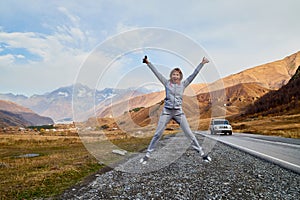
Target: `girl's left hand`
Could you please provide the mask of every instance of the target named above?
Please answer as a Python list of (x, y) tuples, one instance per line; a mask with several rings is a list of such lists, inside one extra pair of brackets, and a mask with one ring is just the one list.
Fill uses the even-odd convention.
[(203, 57), (202, 61), (202, 65), (203, 64), (209, 63), (209, 60), (205, 57)]

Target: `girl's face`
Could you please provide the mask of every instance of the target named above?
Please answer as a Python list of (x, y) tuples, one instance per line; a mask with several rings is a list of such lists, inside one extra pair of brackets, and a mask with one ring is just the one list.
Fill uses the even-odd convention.
[(173, 83), (179, 83), (181, 78), (180, 73), (177, 71), (173, 71), (173, 73), (171, 75), (171, 79)]

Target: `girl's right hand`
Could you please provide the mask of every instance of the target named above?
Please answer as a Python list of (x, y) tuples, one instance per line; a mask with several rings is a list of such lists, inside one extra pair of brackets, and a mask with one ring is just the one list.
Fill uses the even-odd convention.
[(209, 63), (209, 60), (205, 57), (204, 56), (201, 63), (204, 64)]
[(145, 56), (143, 59), (143, 63), (144, 63), (148, 64), (149, 62), (146, 55)]

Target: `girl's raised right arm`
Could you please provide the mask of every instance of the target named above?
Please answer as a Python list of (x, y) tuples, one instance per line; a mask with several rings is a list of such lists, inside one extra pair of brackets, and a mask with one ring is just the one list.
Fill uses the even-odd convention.
[(168, 80), (159, 72), (158, 71), (152, 63), (148, 61), (147, 56), (145, 56), (143, 60), (143, 63), (146, 63), (147, 65), (159, 80), (164, 86)]

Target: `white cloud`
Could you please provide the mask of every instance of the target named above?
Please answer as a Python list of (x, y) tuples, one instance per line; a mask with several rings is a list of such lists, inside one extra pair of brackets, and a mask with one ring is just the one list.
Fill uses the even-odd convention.
[(14, 57), (21, 59), (25, 59), (25, 56), (20, 54), (18, 55), (17, 55)]
[(58, 7), (59, 12), (60, 11), (66, 16), (70, 19), (73, 24), (79, 24), (80, 20), (81, 19), (77, 16), (73, 15), (64, 7)]
[(56, 27), (54, 31), (55, 31), (55, 36), (60, 39), (61, 42), (67, 46), (69, 46), (79, 48), (90, 48), (89, 44), (90, 42), (89, 33), (88, 31), (84, 31), (82, 27), (81, 26), (81, 21), (79, 17), (73, 14), (67, 9), (64, 7), (58, 7), (58, 10), (64, 14), (70, 21), (70, 23), (61, 25)]
[[(9, 88), (20, 93), (23, 91), (27, 93), (43, 93), (59, 87), (72, 84), (75, 78), (80, 65), (86, 57), (88, 53), (85, 49), (88, 44), (84, 43), (88, 39), (84, 31), (81, 31), (78, 18), (72, 15), (65, 9), (59, 8), (75, 24), (69, 24), (56, 26), (53, 32), (49, 34), (33, 32), (0, 32), (0, 40), (7, 46), (1, 49), (3, 54), (8, 48), (10, 52), (19, 49), (17, 52), (25, 52), (23, 53), (0, 55), (0, 67), (5, 69), (5, 73), (0, 74), (1, 82), (0, 90), (4, 91)], [(27, 63), (21, 62), (20, 64), (15, 58), (22, 59), (26, 58)], [(41, 58), (37, 61), (33, 60), (37, 57)], [(12, 76), (15, 78), (8, 78)]]
[(9, 66), (13, 63), (14, 63), (15, 57), (13, 55), (9, 54), (1, 56), (0, 57), (0, 64), (1, 62), (0, 68), (6, 66), (4, 67)]
[[(99, 43), (111, 37), (139, 27), (160, 27), (178, 31), (190, 37), (205, 48), (215, 63), (223, 76), (240, 71), (249, 67), (279, 59), (299, 50), (300, 42), (299, 38), (300, 29), (298, 25), (300, 1), (292, 0), (286, 0), (285, 2), (268, 0), (264, 1), (255, 0), (246, 2), (234, 0), (222, 1), (200, 1), (196, 0), (187, 2), (173, 1), (145, 1), (137, 2), (132, 0), (124, 1), (89, 1), (84, 3), (77, 1), (28, 1), (0, 1), (0, 41), (9, 46), (0, 46), (0, 67), (5, 69), (5, 74), (1, 72), (0, 77), (1, 82), (0, 91), (16, 88), (24, 87), (18, 91), (26, 90), (26, 88), (40, 88), (35, 91), (45, 91), (67, 84), (71, 84), (75, 78), (80, 66), (93, 48)], [(178, 48), (179, 52), (190, 53), (189, 58), (195, 63), (203, 57), (199, 55), (187, 46), (174, 38), (170, 37), (166, 40), (157, 40), (152, 43), (148, 39), (155, 37), (146, 32), (142, 32), (116, 41), (116, 45), (107, 46), (106, 51), (91, 60), (107, 62), (107, 54), (116, 56), (138, 46), (160, 45), (167, 49)], [(120, 70), (126, 69), (126, 62), (135, 63), (131, 61), (122, 59), (114, 64), (114, 70), (111, 69), (112, 78), (120, 76)], [(157, 53), (152, 59), (159, 63), (175, 65), (167, 54)], [(23, 77), (23, 73), (31, 76), (30, 80), (19, 79), (18, 83), (14, 83), (9, 77)], [(136, 51), (136, 56), (143, 55), (143, 50)], [(20, 63), (16, 62), (19, 58), (28, 62)], [(20, 48), (26, 50), (27, 54), (20, 52)], [(40, 58), (29, 60), (34, 56)], [(167, 37), (158, 35), (157, 37), (165, 38)], [(97, 69), (97, 64), (91, 69)], [(19, 49), (16, 53), (13, 49)], [(95, 77), (98, 74), (90, 74)], [(191, 70), (187, 69), (186, 74)]]
[(138, 28), (140, 27), (136, 26), (131, 26), (127, 25), (122, 22), (118, 22), (116, 26), (116, 28), (115, 32), (119, 34), (120, 33), (131, 30)]

